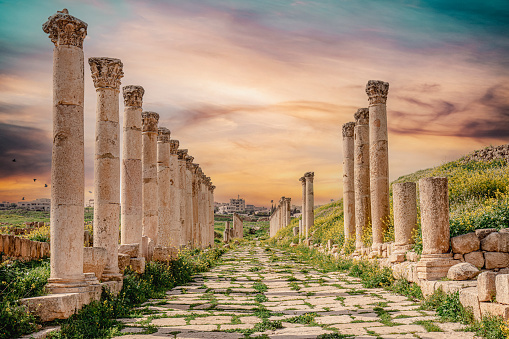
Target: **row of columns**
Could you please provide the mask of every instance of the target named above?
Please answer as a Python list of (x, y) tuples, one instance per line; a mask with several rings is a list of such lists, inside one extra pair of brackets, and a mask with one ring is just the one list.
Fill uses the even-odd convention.
[[(90, 58), (89, 63), (97, 95), (94, 170), (94, 246), (105, 248), (108, 254), (103, 280), (122, 280), (118, 267), (119, 222), (121, 244), (139, 244), (138, 257), (149, 255), (150, 243), (155, 248), (177, 248), (181, 246), (205, 247), (214, 244), (213, 192), (215, 188), (210, 179), (184, 150), (179, 150), (179, 141), (170, 139), (170, 130), (158, 126), (159, 114), (152, 112), (142, 112), (144, 89), (140, 86), (123, 86), (124, 110), (122, 134), (122, 163), (120, 159), (119, 95), (121, 79), (123, 75), (123, 64), (118, 58)], [(83, 269), (84, 148), (84, 66), (83, 41), (87, 32), (87, 24), (71, 15), (65, 9), (49, 18), (43, 27), (55, 46), (53, 52), (53, 128), (51, 206), (51, 271), (47, 288), (50, 293), (87, 292), (88, 284)]]
[(291, 198), (281, 197), (277, 205), (271, 215), (269, 219), (270, 226), (269, 229), (269, 233), (270, 237), (274, 236), (281, 229), (285, 227), (290, 223), (291, 219)]

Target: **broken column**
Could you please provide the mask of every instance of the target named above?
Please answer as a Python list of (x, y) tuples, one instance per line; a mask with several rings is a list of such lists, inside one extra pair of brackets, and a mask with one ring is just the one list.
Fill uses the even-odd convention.
[[(306, 183), (306, 232), (305, 230), (306, 235), (306, 239), (309, 240), (310, 234), (310, 230), (314, 225), (314, 190), (313, 188), (314, 172), (307, 172), (304, 176)], [(308, 245), (308, 243), (305, 244)]]
[(156, 247), (169, 247), (170, 243), (170, 188), (170, 170), (169, 166), (170, 158), (170, 130), (164, 127), (159, 127), (158, 130), (157, 155), (157, 161), (158, 167), (157, 171), (158, 191), (158, 196), (157, 200), (158, 204), (158, 227)]
[[(417, 227), (417, 214), (416, 191), (416, 184), (413, 182), (407, 182), (403, 183), (396, 183), (392, 185), (393, 193), (394, 228), (395, 238), (395, 242), (392, 250), (397, 254), (402, 254), (411, 249), (413, 242), (413, 234)], [(404, 261), (404, 256), (402, 259), (397, 261)]]
[(376, 80), (369, 80), (366, 86), (366, 90), (369, 100), (369, 131), (370, 153), (370, 179), (371, 201), (371, 216), (373, 240), (372, 250), (377, 254), (381, 255), (382, 249), (383, 237), (388, 226), (390, 215), (389, 192), (389, 176), (388, 153), (388, 137), (386, 103), (389, 87), (389, 83)]
[(157, 172), (157, 146), (158, 128), (159, 114), (154, 112), (143, 112), (142, 115), (142, 204), (143, 213), (142, 230), (143, 237), (147, 237), (143, 243), (142, 249), (143, 255), (146, 259), (150, 259), (149, 246), (150, 241), (154, 245), (157, 238), (158, 226), (158, 195)]
[(300, 226), (301, 226), (300, 230), (299, 231), (299, 244), (302, 240), (302, 237), (306, 238), (308, 237), (306, 225), (306, 182), (305, 177), (302, 177), (298, 180), (301, 181), (302, 187), (302, 199), (301, 218), (302, 222)]
[(169, 187), (170, 203), (169, 207), (170, 219), (170, 242), (169, 246), (176, 248), (180, 247), (180, 234), (181, 230), (180, 213), (180, 199), (179, 180), (180, 182), (178, 157), (177, 153), (179, 145), (179, 140), (170, 140), (170, 151), (169, 168), (170, 174)]
[(423, 248), (421, 258), (417, 265), (417, 271), (419, 279), (432, 280), (439, 279), (447, 276), (448, 270), (455, 262), (452, 258), (452, 253), (449, 253), (450, 241), (449, 216), (448, 181), (446, 177), (430, 177), (419, 180), (421, 224)]
[(225, 227), (223, 239), (224, 243), (228, 243), (230, 240), (230, 223), (229, 221), (225, 221)]
[(101, 247), (106, 249), (107, 253), (106, 264), (102, 276), (102, 281), (115, 280), (120, 280), (123, 275), (119, 272), (118, 261), (118, 255), (120, 200), (120, 159), (119, 96), (120, 80), (123, 76), (123, 64), (119, 59), (107, 58), (88, 58), (97, 95), (95, 152), (94, 165), (94, 207), (93, 238), (94, 247)]
[(71, 15), (66, 9), (49, 17), (42, 30), (48, 34), (55, 46), (53, 52), (53, 136), (51, 178), (51, 222), (50, 233), (51, 243), (50, 276), (47, 287), (49, 293), (57, 293), (80, 292), (88, 290), (83, 271), (83, 231), (84, 217), (83, 213), (84, 199), (84, 117), (83, 113), (84, 95), (84, 68), (83, 41), (87, 33), (87, 24)]
[[(142, 238), (142, 224), (143, 220), (142, 209), (142, 137), (141, 133), (142, 123), (141, 112), (142, 114), (142, 101), (145, 90), (140, 86), (130, 85), (123, 87), (124, 105), (122, 158), (121, 197), (121, 244), (137, 244), (141, 248)], [(136, 257), (140, 257), (140, 252)]]
[(369, 109), (360, 107), (354, 115), (356, 122), (354, 129), (354, 184), (355, 206), (355, 226), (356, 248), (358, 254), (363, 246), (363, 234), (365, 229), (369, 226), (370, 222), (371, 209), (370, 198), (369, 141)]
[(342, 126), (343, 146), (343, 199), (344, 221), (344, 226), (345, 242), (351, 238), (355, 237), (355, 203), (354, 180), (354, 134), (355, 122), (348, 122)]

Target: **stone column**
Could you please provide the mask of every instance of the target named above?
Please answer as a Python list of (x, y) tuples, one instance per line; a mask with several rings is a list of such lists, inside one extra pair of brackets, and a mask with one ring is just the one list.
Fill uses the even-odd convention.
[(51, 221), (50, 234), (52, 250), (50, 256), (50, 276), (47, 287), (50, 293), (78, 292), (87, 289), (83, 269), (84, 191), (84, 117), (83, 113), (84, 93), (84, 68), (83, 41), (87, 32), (87, 24), (71, 15), (66, 9), (49, 17), (42, 30), (48, 34), (55, 46), (53, 52), (53, 136), (51, 178)]
[(225, 228), (223, 241), (226, 243), (228, 243), (230, 240), (230, 223), (229, 221), (225, 221)]
[(180, 247), (180, 235), (182, 227), (180, 220), (180, 196), (179, 183), (180, 179), (179, 170), (179, 162), (177, 153), (179, 145), (179, 140), (170, 140), (170, 150), (169, 169), (170, 175), (169, 186), (170, 202), (169, 206), (170, 220), (170, 242), (169, 246), (176, 248)]
[(313, 188), (314, 172), (308, 172), (304, 175), (306, 183), (306, 239), (309, 239), (310, 234), (310, 230), (314, 225), (314, 190)]
[(142, 114), (142, 100), (144, 93), (143, 87), (130, 85), (123, 87), (124, 105), (122, 158), (121, 213), (121, 244), (138, 244), (141, 248), (142, 240), (142, 224), (143, 220), (142, 209), (142, 137), (141, 133), (142, 123), (141, 112)]
[(104, 247), (107, 251), (107, 263), (101, 278), (103, 281), (114, 280), (120, 280), (123, 275), (119, 273), (118, 260), (118, 255), (120, 200), (120, 147), (119, 106), (119, 94), (120, 80), (123, 76), (123, 64), (119, 59), (105, 58), (88, 58), (97, 95), (95, 152), (94, 165), (94, 203), (93, 242), (95, 247)]
[(193, 201), (192, 194), (193, 176), (192, 174), (193, 166), (192, 162), (195, 158), (191, 156), (186, 156), (186, 182), (185, 186), (186, 190), (186, 221), (187, 245), (192, 247), (193, 232), (193, 222), (194, 224), (193, 215)]
[(158, 132), (157, 155), (158, 171), (157, 169), (158, 192), (158, 228), (156, 246), (161, 247), (170, 247), (170, 203), (170, 181), (171, 177), (170, 172), (170, 139), (171, 131), (164, 127), (159, 127)]
[(446, 276), (449, 269), (456, 261), (452, 260), (452, 253), (449, 253), (450, 241), (449, 216), (448, 181), (446, 177), (432, 177), (430, 178), (419, 179), (421, 222), (423, 249), (420, 261), (417, 266), (418, 277), (421, 279), (430, 280), (439, 279)]
[(211, 246), (214, 246), (215, 242), (215, 230), (214, 232), (215, 225), (214, 214), (215, 216), (214, 207), (215, 209), (214, 195), (214, 191), (216, 187), (217, 186), (212, 185), (212, 181), (211, 183), (210, 190), (210, 195), (211, 209), (210, 214), (211, 212)]
[(396, 183), (392, 185), (393, 193), (394, 227), (395, 237), (395, 241), (393, 249), (395, 253), (404, 253), (409, 250), (414, 242), (412, 236), (417, 227), (417, 214), (416, 191), (416, 184), (413, 182), (407, 182), (403, 183)]
[(301, 181), (302, 187), (302, 199), (301, 218), (302, 222), (300, 234), (299, 239), (299, 244), (302, 240), (302, 237), (306, 238), (308, 237), (306, 225), (306, 182), (305, 177), (302, 177), (298, 180)]
[(199, 189), (198, 189), (200, 184), (198, 176), (199, 164), (192, 164), (192, 211), (193, 220), (192, 227), (192, 240), (193, 248), (199, 247), (199, 221), (198, 217), (199, 205), (198, 193)]
[[(143, 219), (142, 223), (143, 227), (143, 236), (146, 236), (155, 242), (157, 238), (158, 226), (158, 197), (157, 168), (158, 128), (159, 114), (152, 112), (142, 112), (142, 174), (142, 193)], [(142, 249), (147, 260), (147, 249)]]
[(291, 220), (291, 198), (287, 198), (286, 201), (286, 222), (285, 227), (290, 224)]
[(356, 245), (356, 252), (360, 254), (359, 252), (363, 246), (363, 242), (362, 238), (364, 230), (369, 226), (371, 218), (370, 181), (369, 158), (369, 109), (360, 107), (354, 116), (356, 123), (354, 130), (354, 185), (355, 207), (355, 223)]
[(354, 174), (354, 134), (355, 122), (348, 122), (342, 126), (343, 146), (343, 199), (344, 221), (344, 227), (345, 241), (355, 237), (355, 205)]
[(184, 246), (187, 245), (187, 240), (186, 215), (186, 191), (185, 187), (186, 183), (186, 162), (185, 158), (187, 155), (188, 149), (179, 149), (177, 152), (178, 157), (179, 173), (179, 181), (180, 203), (180, 222), (181, 226), (180, 239), (180, 246)]
[(202, 245), (204, 249), (208, 246), (209, 226), (209, 215), (208, 194), (208, 190), (207, 177), (203, 174), (202, 181), (202, 204), (203, 202), (202, 211), (203, 216), (202, 221), (203, 219), (202, 235), (201, 240), (202, 238)]
[(371, 201), (371, 210), (373, 242), (372, 248), (375, 253), (381, 254), (381, 246), (383, 242), (383, 236), (388, 226), (390, 214), (389, 193), (389, 176), (388, 153), (388, 139), (387, 120), (386, 103), (389, 86), (387, 82), (371, 80), (367, 82), (366, 90), (369, 100), (369, 131), (370, 153), (370, 179)]

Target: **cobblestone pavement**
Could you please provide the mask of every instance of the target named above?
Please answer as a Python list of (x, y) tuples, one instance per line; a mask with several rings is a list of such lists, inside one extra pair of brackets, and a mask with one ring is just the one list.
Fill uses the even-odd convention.
[(465, 326), (458, 323), (439, 322), (434, 312), (419, 310), (420, 304), (378, 288), (364, 289), (358, 279), (337, 273), (320, 273), (307, 265), (293, 262), (281, 251), (267, 251), (259, 247), (243, 247), (225, 254), (221, 264), (208, 272), (195, 276), (193, 282), (167, 292), (167, 298), (148, 302), (145, 311), (153, 312), (140, 318), (121, 319), (128, 327), (123, 329), (122, 333), (129, 333), (121, 338), (219, 338), (223, 339), (252, 337), (273, 338), (315, 338), (323, 334), (330, 334), (326, 338), (362, 338), (412, 338), (433, 339), (437, 338), (458, 339), (476, 338), (473, 333), (462, 331)]

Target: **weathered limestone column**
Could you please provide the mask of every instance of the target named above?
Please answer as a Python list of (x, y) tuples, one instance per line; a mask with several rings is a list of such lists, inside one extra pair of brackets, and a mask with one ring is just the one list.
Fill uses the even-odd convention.
[(122, 279), (122, 275), (119, 271), (118, 264), (118, 255), (120, 200), (120, 147), (119, 106), (119, 94), (120, 80), (123, 76), (123, 64), (119, 59), (107, 58), (88, 58), (97, 95), (95, 152), (94, 165), (94, 205), (93, 242), (95, 247), (104, 247), (107, 251), (107, 262), (102, 277), (103, 281)]
[(291, 220), (291, 198), (287, 198), (286, 201), (287, 206), (286, 207), (286, 220), (285, 227), (290, 224)]
[(180, 246), (187, 246), (187, 240), (186, 215), (186, 191), (185, 187), (186, 183), (186, 162), (185, 158), (187, 155), (188, 149), (180, 149), (177, 150), (179, 170), (179, 181), (180, 203), (180, 222), (181, 226), (180, 239)]
[(182, 227), (180, 220), (180, 192), (179, 188), (180, 182), (178, 153), (177, 155), (179, 144), (179, 140), (170, 140), (169, 170), (170, 174), (169, 186), (170, 202), (169, 206), (170, 220), (170, 242), (169, 246), (176, 248), (180, 247), (180, 235)]
[(370, 179), (371, 201), (371, 212), (373, 241), (372, 250), (376, 253), (381, 254), (381, 246), (383, 242), (383, 235), (387, 229), (390, 215), (389, 192), (389, 175), (388, 152), (388, 139), (387, 120), (386, 103), (389, 87), (389, 83), (376, 80), (369, 80), (365, 89), (369, 99), (369, 127), (370, 157)]
[[(314, 172), (307, 172), (304, 176), (306, 183), (306, 239), (309, 240), (310, 232), (311, 227), (314, 226), (314, 190), (313, 188)], [(308, 242), (305, 244), (308, 245)]]
[(199, 247), (199, 221), (198, 217), (199, 205), (198, 193), (199, 189), (199, 177), (198, 179), (199, 164), (194, 164), (193, 162), (191, 171), (192, 173), (192, 213), (193, 217), (192, 230), (192, 240), (193, 248)]
[(456, 261), (452, 260), (452, 253), (449, 253), (450, 240), (448, 182), (447, 178), (443, 177), (433, 177), (429, 178), (424, 178), (419, 180), (421, 223), (423, 247), (421, 258), (417, 265), (418, 278), (429, 280), (439, 279), (446, 276), (449, 269)]
[(299, 243), (303, 242), (302, 241), (302, 237), (306, 238), (308, 237), (306, 225), (306, 182), (305, 177), (302, 177), (298, 180), (301, 181), (302, 187), (302, 200), (301, 217), (302, 221), (301, 226), (299, 238)]
[(87, 33), (87, 24), (71, 15), (66, 9), (49, 17), (42, 30), (48, 34), (55, 46), (53, 52), (53, 136), (51, 178), (51, 221), (50, 234), (51, 242), (50, 267), (51, 271), (47, 287), (50, 293), (78, 292), (86, 289), (85, 275), (83, 273), (83, 230), (84, 218), (83, 214), (84, 198), (84, 117), (83, 113), (84, 93), (84, 68), (83, 41)]
[[(146, 236), (155, 242), (157, 238), (158, 226), (158, 197), (157, 168), (158, 128), (159, 114), (152, 112), (142, 112), (142, 179), (143, 177), (142, 186), (143, 218), (143, 236)], [(144, 254), (148, 254), (144, 248), (143, 250)]]
[(158, 171), (157, 169), (158, 192), (158, 228), (156, 246), (161, 247), (170, 247), (170, 206), (171, 202), (170, 197), (170, 181), (171, 177), (170, 172), (170, 139), (171, 131), (164, 127), (159, 127), (158, 130), (157, 155)]
[(193, 247), (192, 241), (193, 237), (193, 222), (194, 224), (193, 215), (193, 200), (192, 196), (193, 186), (193, 176), (192, 174), (194, 157), (190, 156), (186, 156), (186, 181), (185, 185), (186, 193), (186, 220), (187, 246)]
[(354, 134), (355, 122), (348, 122), (342, 126), (343, 146), (343, 198), (344, 220), (344, 228), (345, 240), (355, 237), (355, 205), (354, 174)]
[(215, 242), (215, 233), (214, 228), (215, 224), (214, 217), (215, 212), (214, 211), (215, 204), (214, 201), (214, 191), (216, 187), (217, 186), (212, 185), (212, 183), (211, 181), (210, 192), (211, 212), (210, 210), (211, 218), (211, 246), (213, 246)]
[(142, 123), (141, 112), (142, 114), (142, 100), (144, 93), (143, 87), (130, 85), (123, 87), (124, 105), (125, 105), (123, 123), (122, 167), (121, 214), (121, 244), (138, 244), (141, 248), (142, 240), (142, 224), (143, 220), (142, 209), (142, 137), (141, 133)]
[(362, 238), (364, 230), (368, 227), (371, 219), (370, 187), (369, 152), (369, 110), (366, 108), (360, 108), (354, 115), (356, 122), (354, 129), (354, 185), (355, 207), (355, 223), (356, 245), (356, 252), (358, 253), (363, 246), (363, 242)]
[(414, 242), (412, 236), (414, 231), (417, 227), (417, 218), (416, 185), (414, 182), (407, 182), (403, 183), (396, 183), (392, 185), (393, 193), (394, 228), (395, 236), (395, 241), (393, 251), (397, 253), (404, 253), (409, 250)]
[(203, 213), (202, 245), (205, 249), (208, 246), (209, 242), (209, 233), (210, 223), (209, 219), (210, 215), (209, 211), (208, 192), (208, 182), (207, 177), (203, 174), (202, 187), (203, 205), (203, 209), (202, 213)]

